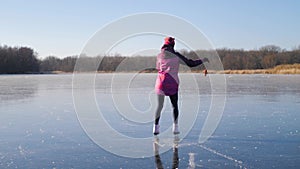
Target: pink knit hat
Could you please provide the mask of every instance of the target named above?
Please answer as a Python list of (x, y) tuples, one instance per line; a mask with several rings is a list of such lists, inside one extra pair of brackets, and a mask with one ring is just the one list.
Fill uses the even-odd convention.
[(165, 41), (164, 44), (166, 45), (175, 44), (175, 38), (171, 37), (167, 37), (163, 40)]

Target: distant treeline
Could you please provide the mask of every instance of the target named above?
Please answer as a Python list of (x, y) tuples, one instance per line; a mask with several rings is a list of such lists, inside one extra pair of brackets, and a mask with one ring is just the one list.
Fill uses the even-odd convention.
[(38, 72), (40, 67), (40, 61), (37, 59), (36, 54), (33, 49), (26, 47), (14, 47), (0, 46), (0, 72), (1, 74), (5, 73), (10, 74), (27, 73), (34, 72)]
[[(66, 57), (62, 59), (54, 56), (50, 56), (43, 59), (38, 59), (34, 50), (28, 47), (14, 47), (0, 46), (0, 73), (3, 74), (32, 73), (45, 73), (54, 71), (71, 72), (73, 71), (78, 57), (75, 56)], [(278, 46), (270, 45), (262, 47), (258, 50), (251, 50), (247, 51), (240, 49), (218, 49), (217, 52), (223, 64), (225, 70), (263, 69), (273, 68), (278, 65), (300, 63), (300, 48), (289, 51), (283, 50)], [(80, 71), (95, 71), (96, 66), (98, 71), (106, 72), (119, 71), (133, 71), (150, 70), (155, 68), (156, 58), (155, 56), (150, 57), (150, 56), (145, 57), (141, 56), (129, 57), (122, 56), (96, 57), (80, 57), (78, 58), (83, 59), (79, 62), (85, 66), (80, 69)], [(208, 57), (216, 52), (215, 51), (203, 50), (199, 50), (195, 51), (181, 51), (182, 54), (189, 58), (194, 59), (198, 58), (198, 56), (203, 57)], [(198, 67), (193, 69), (199, 69)]]

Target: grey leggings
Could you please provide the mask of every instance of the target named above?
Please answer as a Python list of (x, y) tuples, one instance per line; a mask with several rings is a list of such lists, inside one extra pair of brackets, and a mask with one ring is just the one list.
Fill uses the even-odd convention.
[[(179, 113), (178, 106), (178, 93), (175, 94), (170, 96), (169, 97), (172, 105), (173, 111), (173, 119), (175, 124), (179, 123), (178, 122), (178, 117)], [(159, 123), (160, 118), (162, 109), (163, 108), (164, 100), (165, 96), (163, 95), (157, 95), (158, 99), (158, 105), (155, 115), (155, 124), (158, 125)]]

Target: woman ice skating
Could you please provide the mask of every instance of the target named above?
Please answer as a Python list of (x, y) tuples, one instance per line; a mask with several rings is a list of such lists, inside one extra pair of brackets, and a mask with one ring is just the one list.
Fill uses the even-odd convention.
[(188, 59), (184, 56), (174, 50), (175, 42), (175, 38), (171, 37), (166, 37), (163, 45), (160, 52), (157, 57), (157, 63), (156, 67), (158, 71), (158, 75), (156, 80), (155, 91), (157, 95), (158, 101), (158, 105), (157, 109), (155, 113), (155, 122), (153, 126), (153, 134), (158, 136), (159, 132), (159, 123), (161, 112), (163, 107), (164, 101), (165, 96), (169, 96), (172, 105), (173, 111), (173, 134), (179, 134), (178, 119), (179, 112), (178, 107), (178, 93), (179, 77), (178, 79), (179, 64), (185, 64), (190, 67), (194, 67), (200, 65), (205, 62), (210, 62), (207, 58), (195, 60)]

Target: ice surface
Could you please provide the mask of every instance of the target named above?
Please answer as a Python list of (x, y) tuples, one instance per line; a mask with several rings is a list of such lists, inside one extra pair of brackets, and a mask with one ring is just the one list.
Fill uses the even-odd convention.
[[(173, 166), (174, 155), (179, 157), (179, 168), (300, 168), (300, 112), (300, 75), (226, 75), (227, 92), (218, 94), (227, 96), (226, 105), (221, 122), (212, 137), (203, 144), (198, 144), (198, 137), (209, 109), (212, 89), (209, 79), (199, 75), (195, 75), (199, 89), (188, 85), (190, 79), (181, 73), (180, 77), (182, 86), (180, 92), (186, 97), (181, 97), (179, 103), (184, 98), (187, 103), (192, 102), (195, 97), (200, 97), (198, 116), (193, 127), (186, 137), (180, 139), (177, 149), (178, 154), (174, 154), (173, 137), (167, 138), (160, 137), (160, 146), (164, 145), (172, 148), (168, 152), (158, 154), (165, 169)], [(79, 122), (74, 108), (72, 96), (72, 75), (1, 75), (0, 80), (0, 168), (156, 168), (153, 143), (149, 144), (153, 157), (143, 157), (135, 159), (122, 157), (109, 153), (97, 145), (86, 135)], [(117, 92), (128, 95), (132, 104), (140, 113), (152, 111), (150, 101), (155, 96), (152, 92), (156, 74), (140, 74), (127, 86), (122, 83), (115, 83), (117, 91), (111, 91), (111, 80), (120, 76), (132, 78), (131, 74), (119, 74), (113, 78), (113, 74), (97, 74), (95, 81), (95, 89), (89, 89), (89, 85), (78, 89), (84, 93), (88, 90), (94, 90), (96, 99), (107, 120), (114, 129), (127, 136), (137, 138), (152, 137), (152, 122), (140, 123), (131, 121), (120, 115), (115, 107), (111, 92)], [(161, 131), (166, 131), (172, 123), (171, 106), (167, 98), (161, 120)], [(190, 112), (180, 111), (181, 117)], [(132, 143), (125, 148), (129, 149), (136, 144)], [(186, 126), (179, 123), (181, 127)], [(200, 95), (195, 94), (199, 91)]]

